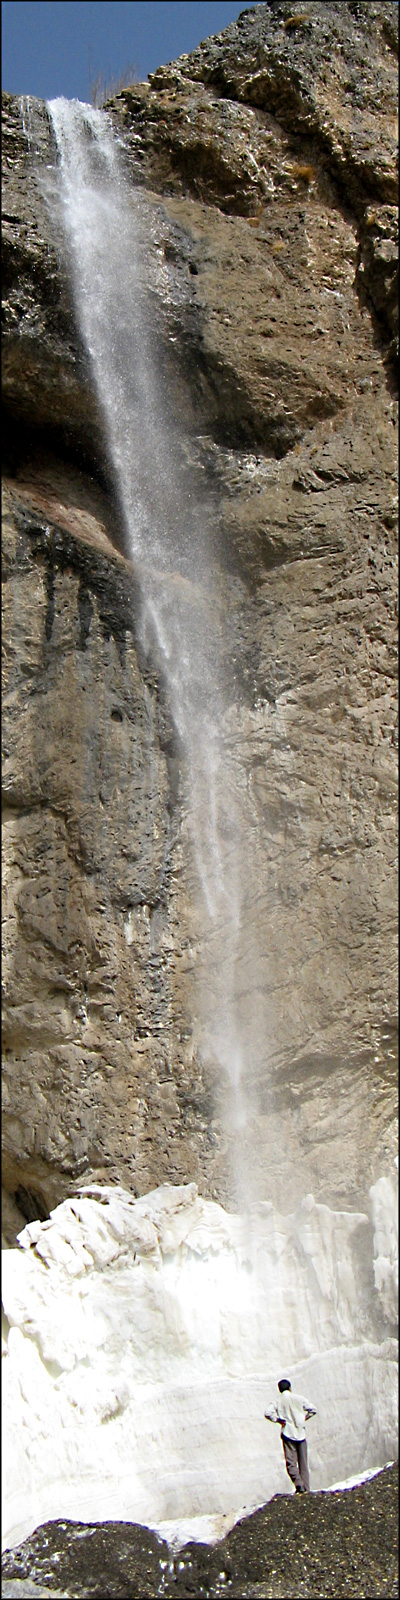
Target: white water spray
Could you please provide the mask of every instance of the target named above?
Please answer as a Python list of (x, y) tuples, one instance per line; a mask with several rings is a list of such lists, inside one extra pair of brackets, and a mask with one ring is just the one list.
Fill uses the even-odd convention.
[[(137, 1200), (120, 1190), (90, 1189), (59, 1206), (47, 1222), (31, 1224), (20, 1237), (21, 1248), (7, 1253), (4, 1276), (5, 1343), (4, 1426), (9, 1485), (4, 1524), (6, 1543), (12, 1544), (49, 1517), (137, 1519), (176, 1536), (219, 1537), (241, 1512), (288, 1488), (278, 1436), (262, 1416), (283, 1366), (318, 1409), (310, 1442), (311, 1484), (315, 1489), (384, 1462), (395, 1448), (396, 1389), (393, 1329), (395, 1277), (395, 1210), (391, 1185), (382, 1178), (371, 1188), (367, 1214), (334, 1211), (307, 1195), (294, 1214), (280, 1216), (269, 1203), (254, 1208), (249, 1217), (232, 1216), (197, 1195), (195, 1186), (164, 1188)], [(224, 1075), (233, 1123), (244, 1117), (243, 1046), (237, 1013), (236, 960), (243, 910), (239, 851), (243, 845), (234, 786), (223, 759), (223, 706), (216, 641), (221, 623), (211, 584), (211, 521), (206, 497), (197, 493), (185, 466), (180, 429), (173, 412), (169, 365), (152, 343), (154, 287), (146, 281), (153, 213), (145, 200), (125, 181), (118, 149), (104, 113), (58, 100), (50, 106), (61, 160), (61, 196), (79, 323), (89, 353), (130, 546), (143, 597), (142, 642), (167, 683), (177, 742), (184, 752), (194, 853), (208, 920), (209, 946), (220, 969), (210, 1042)]]
[(177, 745), (184, 754), (193, 850), (211, 937), (218, 935), (221, 971), (213, 970), (213, 986), (217, 996), (208, 1050), (221, 1067), (226, 1079), (228, 1116), (236, 1127), (244, 1121), (242, 1055), (235, 1001), (235, 969), (241, 921), (240, 874), (243, 850), (232, 782), (228, 782), (223, 760), (221, 735), (224, 707), (220, 686), (218, 639), (222, 626), (211, 578), (212, 524), (210, 506), (184, 459), (181, 418), (174, 415), (174, 389), (167, 348), (154, 338), (155, 288), (151, 281), (150, 243), (155, 218), (139, 190), (126, 181), (120, 151), (105, 114), (78, 102), (55, 100), (49, 104), (60, 156), (61, 204), (80, 329), (91, 360), (94, 382), (103, 417), (109, 455), (117, 481), (130, 552), (142, 593), (141, 642), (153, 666), (160, 671), (166, 685)]

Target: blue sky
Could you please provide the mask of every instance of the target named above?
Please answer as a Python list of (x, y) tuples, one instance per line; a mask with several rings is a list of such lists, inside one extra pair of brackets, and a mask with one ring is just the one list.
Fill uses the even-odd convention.
[(99, 79), (106, 84), (117, 80), (134, 66), (136, 76), (142, 80), (158, 66), (192, 49), (203, 39), (225, 27), (247, 8), (245, 3), (194, 3), (147, 0), (143, 4), (135, 0), (90, 0), (90, 4), (79, 0), (46, 0), (42, 3), (27, 3), (23, 0), (2, 4), (2, 88), (14, 94), (30, 94), (45, 98), (60, 96), (90, 101), (92, 85)]

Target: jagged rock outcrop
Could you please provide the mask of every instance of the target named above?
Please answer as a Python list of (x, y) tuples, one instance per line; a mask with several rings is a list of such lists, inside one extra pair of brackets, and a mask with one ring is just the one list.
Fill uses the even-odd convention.
[[(238, 960), (238, 988), (249, 1053), (249, 1133), (257, 1192), (276, 1201), (284, 1181), (288, 1207), (309, 1188), (328, 1203), (357, 1204), (392, 1158), (396, 1022), (396, 749), (396, 404), (394, 395), (396, 155), (396, 7), (392, 4), (317, 4), (310, 1), (296, 14), (287, 3), (255, 7), (214, 40), (117, 96), (108, 106), (134, 183), (140, 183), (151, 215), (149, 254), (153, 315), (195, 472), (205, 472), (215, 508), (215, 582), (226, 624), (222, 649), (230, 699), (223, 734), (227, 758), (241, 774), (243, 832), (248, 842), (248, 888)], [(142, 657), (137, 627), (138, 599), (107, 455), (103, 424), (77, 326), (62, 230), (51, 224), (45, 193), (54, 183), (56, 152), (46, 106), (4, 96), (4, 397), (7, 428), (4, 541), (5, 650), (4, 723), (4, 1170), (7, 1236), (90, 1178), (122, 1183), (140, 1194), (160, 1181), (197, 1181), (202, 1192), (233, 1202), (232, 1179), (215, 1062), (203, 1059), (198, 974), (215, 962), (196, 912), (181, 753), (176, 749), (165, 690)], [(278, 1136), (285, 1111), (285, 1152)]]

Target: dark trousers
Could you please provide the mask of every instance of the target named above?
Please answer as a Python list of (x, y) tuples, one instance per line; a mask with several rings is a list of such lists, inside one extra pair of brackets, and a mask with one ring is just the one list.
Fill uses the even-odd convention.
[(284, 1452), (287, 1473), (294, 1484), (297, 1492), (310, 1492), (310, 1487), (307, 1454), (307, 1444), (306, 1439), (298, 1441), (291, 1440), (282, 1434), (282, 1441)]

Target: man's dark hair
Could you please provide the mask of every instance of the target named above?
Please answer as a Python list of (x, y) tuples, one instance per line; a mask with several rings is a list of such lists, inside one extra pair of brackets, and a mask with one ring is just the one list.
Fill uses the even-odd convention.
[(278, 1382), (278, 1389), (280, 1393), (284, 1392), (286, 1390), (291, 1390), (291, 1385), (290, 1381), (286, 1379), (283, 1379)]

